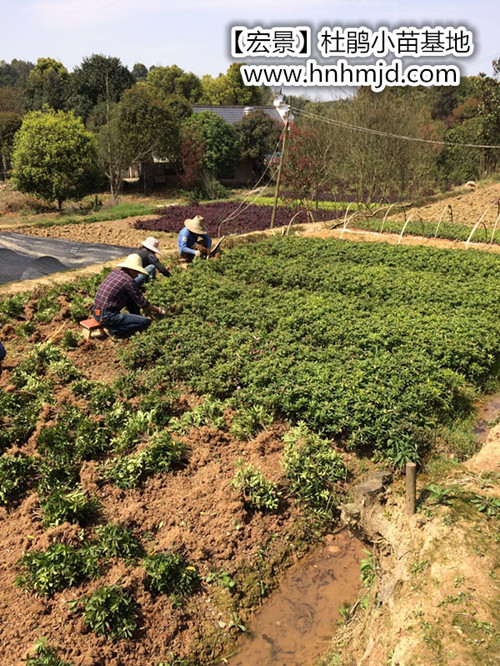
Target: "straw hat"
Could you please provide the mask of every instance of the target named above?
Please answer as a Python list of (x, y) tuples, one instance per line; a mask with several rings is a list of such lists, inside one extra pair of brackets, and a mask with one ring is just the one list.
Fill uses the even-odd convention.
[(197, 234), (202, 234), (206, 233), (206, 228), (203, 217), (197, 214), (194, 218), (185, 220), (184, 225), (190, 232)]
[(156, 238), (152, 237), (148, 237), (146, 240), (141, 243), (142, 246), (156, 254), (162, 254), (159, 250), (159, 242)]
[(147, 271), (143, 267), (141, 258), (138, 254), (134, 253), (129, 255), (128, 255), (125, 261), (121, 263), (116, 265), (117, 268), (127, 268), (138, 272), (143, 274), (148, 275)]

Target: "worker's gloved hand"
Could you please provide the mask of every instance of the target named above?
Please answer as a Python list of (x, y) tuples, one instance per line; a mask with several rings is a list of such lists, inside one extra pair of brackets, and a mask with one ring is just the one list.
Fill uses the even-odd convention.
[(166, 308), (162, 307), (158, 307), (158, 314), (162, 316), (164, 316), (168, 313), (167, 312)]
[(201, 253), (200, 250), (195, 250), (194, 254), (196, 255), (194, 256), (198, 258), (201, 257)]

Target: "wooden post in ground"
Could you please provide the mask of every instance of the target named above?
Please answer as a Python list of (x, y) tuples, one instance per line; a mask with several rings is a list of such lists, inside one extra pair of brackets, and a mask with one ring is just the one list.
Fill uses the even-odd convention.
[(270, 227), (272, 229), (274, 228), (276, 213), (281, 177), (282, 166), (283, 164), (286, 146), (286, 142), (288, 130), (289, 119), (287, 115), (283, 131), (282, 147), (279, 166), (278, 168), (277, 179), (275, 190), (274, 200), (272, 214), (271, 218)]
[(416, 483), (417, 467), (415, 463), (406, 463), (406, 511), (407, 515), (411, 515), (415, 514), (416, 508)]

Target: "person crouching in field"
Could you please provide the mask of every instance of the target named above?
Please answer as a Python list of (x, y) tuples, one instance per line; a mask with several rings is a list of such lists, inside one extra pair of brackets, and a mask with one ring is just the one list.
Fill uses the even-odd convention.
[(201, 257), (205, 258), (209, 255), (212, 244), (211, 238), (207, 233), (203, 217), (198, 215), (191, 219), (186, 219), (184, 223), (184, 227), (180, 232), (178, 236), (178, 246), (181, 260), (185, 263), (191, 263), (195, 257)]
[(6, 356), (6, 351), (3, 345), (0, 340), (0, 375), (2, 372), (2, 365), (3, 361)]
[[(156, 313), (164, 316), (166, 312), (165, 308), (152, 305), (146, 299), (137, 286), (135, 279), (139, 274), (148, 275), (147, 271), (142, 266), (141, 257), (137, 254), (130, 254), (123, 263), (117, 264), (115, 269), (108, 275), (98, 288), (92, 310), (95, 318), (111, 335), (125, 336), (147, 328), (150, 322), (148, 318), (139, 314), (141, 308), (148, 313)], [(122, 308), (127, 308), (130, 313), (121, 313)]]
[(141, 243), (141, 247), (137, 252), (141, 259), (143, 267), (147, 273), (147, 275), (140, 273), (135, 279), (136, 284), (140, 287), (151, 279), (154, 279), (157, 271), (166, 277), (170, 277), (170, 272), (159, 260), (157, 255), (161, 255), (159, 248), (159, 241), (153, 237), (149, 237)]

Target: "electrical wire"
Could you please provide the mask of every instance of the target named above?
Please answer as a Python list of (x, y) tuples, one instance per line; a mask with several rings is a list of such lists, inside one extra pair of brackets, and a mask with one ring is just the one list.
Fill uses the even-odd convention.
[[(221, 228), (224, 223), (233, 219), (242, 213), (258, 199), (268, 186), (266, 184), (264, 187), (258, 188), (259, 184), (263, 179), (270, 167), (274, 158), (277, 156), (279, 147), (281, 142), (281, 137), (277, 143), (275, 148), (270, 158), (269, 158), (265, 169), (261, 176), (253, 188), (240, 203), (237, 208), (219, 223), (218, 230), (219, 237), (220, 235)], [(249, 203), (240, 211), (241, 208), (245, 202), (255, 191), (257, 194), (250, 203)]]
[(500, 145), (473, 144), (441, 141), (401, 135), (356, 125), (337, 120), (331, 118), (327, 118), (318, 114), (293, 107), (290, 108), (297, 114), (312, 119), (318, 120), (322, 122), (343, 128), (367, 133), (379, 136), (436, 145), (451, 147), (463, 147), (489, 149), (500, 149)]

